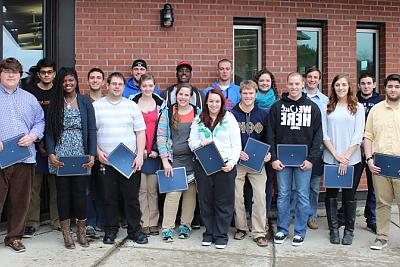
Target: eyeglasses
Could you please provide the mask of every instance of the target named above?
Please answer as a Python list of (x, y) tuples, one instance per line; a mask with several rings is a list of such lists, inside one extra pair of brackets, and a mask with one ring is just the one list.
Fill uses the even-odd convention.
[(46, 74), (50, 75), (54, 73), (56, 71), (52, 70), (46, 71), (41, 70), (40, 72), (39, 70), (39, 74), (42, 75), (46, 75)]
[(114, 86), (115, 87), (120, 86), (124, 86), (124, 83), (111, 82), (110, 85)]

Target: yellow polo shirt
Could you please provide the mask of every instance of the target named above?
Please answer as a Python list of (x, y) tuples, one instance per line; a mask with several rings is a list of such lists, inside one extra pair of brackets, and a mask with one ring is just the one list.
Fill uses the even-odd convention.
[(365, 130), (364, 137), (370, 139), (373, 143), (372, 152), (384, 153), (385, 154), (400, 156), (400, 103), (394, 108), (388, 105), (387, 101), (385, 100), (373, 106), (369, 113), (366, 124)]

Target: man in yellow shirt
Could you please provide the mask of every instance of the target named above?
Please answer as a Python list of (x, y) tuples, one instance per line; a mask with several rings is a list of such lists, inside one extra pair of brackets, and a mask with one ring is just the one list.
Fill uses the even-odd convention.
[(372, 156), (375, 152), (398, 156), (400, 157), (400, 146), (398, 142), (400, 138), (400, 74), (391, 74), (384, 81), (386, 100), (375, 105), (371, 110), (367, 119), (364, 137), (364, 145), (366, 160), (369, 168), (373, 174), (373, 181), (375, 189), (376, 199), (377, 235), (374, 243), (370, 248), (374, 250), (380, 250), (387, 246), (389, 235), (389, 229), (391, 218), (391, 204), (395, 196), (400, 209), (400, 180), (388, 178), (379, 175), (381, 170), (375, 163)]

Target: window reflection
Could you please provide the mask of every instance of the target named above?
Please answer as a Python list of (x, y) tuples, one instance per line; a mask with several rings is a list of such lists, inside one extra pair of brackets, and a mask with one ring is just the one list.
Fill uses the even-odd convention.
[(362, 74), (366, 72), (370, 73), (377, 77), (377, 53), (378, 49), (377, 44), (377, 31), (373, 30), (357, 30), (357, 68), (358, 78)]
[(307, 30), (308, 29), (298, 29), (297, 34), (297, 71), (303, 74), (305, 73), (307, 69), (311, 67), (315, 67), (320, 68), (320, 29), (314, 29), (316, 30), (311, 29)]

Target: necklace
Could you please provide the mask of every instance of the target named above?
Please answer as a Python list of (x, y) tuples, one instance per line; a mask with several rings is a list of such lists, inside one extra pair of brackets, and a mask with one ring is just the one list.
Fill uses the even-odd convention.
[(73, 101), (68, 102), (64, 96), (64, 102), (66, 103), (66, 107), (69, 111), (72, 107), (72, 104), (75, 100), (76, 102), (77, 96), (77, 94), (75, 94), (75, 97), (71, 100)]

